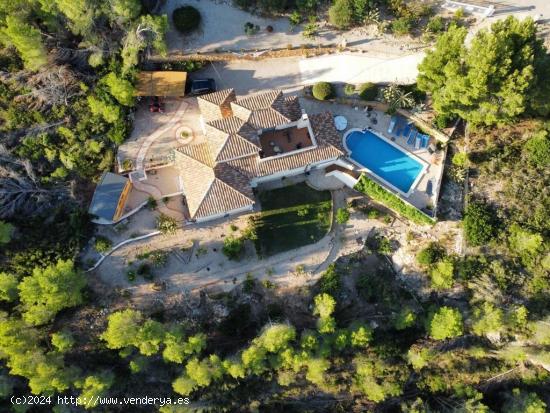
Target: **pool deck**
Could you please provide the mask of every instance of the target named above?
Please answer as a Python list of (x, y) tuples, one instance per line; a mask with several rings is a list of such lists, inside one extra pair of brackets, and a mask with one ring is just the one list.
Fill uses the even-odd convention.
[[(442, 179), (446, 150), (437, 150), (432, 154), (425, 148), (416, 149), (412, 146), (406, 144), (406, 140), (402, 137), (397, 138), (394, 133), (388, 134), (388, 128), (392, 117), (380, 111), (372, 110), (369, 118), (360, 106), (356, 109), (349, 105), (334, 103), (315, 101), (308, 99), (300, 99), (302, 106), (308, 113), (316, 113), (325, 110), (331, 111), (334, 116), (341, 115), (347, 117), (348, 123), (346, 130), (340, 132), (343, 137), (350, 129), (362, 129), (371, 127), (374, 132), (384, 137), (408, 153), (412, 153), (429, 165), (407, 198), (401, 193), (390, 188), (374, 176), (369, 176), (400, 197), (419, 209), (425, 211), (436, 206)], [(432, 180), (432, 195), (428, 195), (426, 191), (428, 182)], [(436, 141), (432, 136), (429, 143), (435, 145)], [(376, 118), (376, 124), (372, 120)]]

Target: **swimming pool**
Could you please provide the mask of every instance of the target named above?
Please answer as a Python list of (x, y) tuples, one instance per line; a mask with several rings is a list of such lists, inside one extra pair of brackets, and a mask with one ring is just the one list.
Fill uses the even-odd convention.
[(410, 193), (426, 166), (412, 156), (378, 136), (370, 131), (351, 130), (344, 138), (344, 142), (349, 152), (349, 157), (358, 164), (364, 167), (378, 178), (406, 195)]

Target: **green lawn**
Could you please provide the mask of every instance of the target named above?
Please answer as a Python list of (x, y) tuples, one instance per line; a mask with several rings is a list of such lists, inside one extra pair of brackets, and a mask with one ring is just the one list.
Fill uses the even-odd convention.
[(316, 242), (326, 235), (330, 227), (331, 217), (331, 195), (329, 191), (317, 191), (302, 183), (291, 186), (269, 191), (261, 192), (259, 196), (262, 208), (260, 215), (256, 222), (256, 231), (257, 235), (256, 248), (259, 255), (265, 257)]

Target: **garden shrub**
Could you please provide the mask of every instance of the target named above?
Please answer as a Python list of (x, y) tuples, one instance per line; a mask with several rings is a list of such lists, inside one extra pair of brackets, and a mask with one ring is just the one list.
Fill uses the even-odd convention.
[(417, 261), (420, 265), (427, 266), (432, 265), (441, 260), (445, 255), (445, 250), (441, 245), (436, 242), (430, 242), (427, 247), (426, 247), (419, 252), (416, 257)]
[(346, 84), (344, 87), (344, 92), (347, 96), (351, 96), (351, 95), (355, 94), (356, 90), (355, 85), (351, 84)]
[(452, 261), (448, 258), (438, 262), (430, 272), (430, 276), (431, 280), (432, 288), (437, 289), (447, 289), (453, 287), (454, 275), (454, 265)]
[(328, 266), (328, 267), (321, 277), (319, 281), (320, 291), (322, 293), (326, 293), (331, 295), (335, 295), (339, 291), (341, 283), (340, 275), (336, 268), (336, 265), (333, 263)]
[(376, 84), (369, 82), (365, 83), (363, 83), (359, 88), (359, 95), (361, 99), (367, 101), (371, 101), (375, 100), (378, 94), (378, 87)]
[(235, 260), (239, 258), (244, 248), (244, 240), (239, 237), (229, 236), (224, 239), (222, 251), (224, 255), (225, 255), (231, 260)]
[(112, 245), (112, 243), (110, 239), (104, 236), (97, 236), (96, 238), (95, 245), (94, 245), (97, 252), (101, 253), (101, 254), (105, 253), (111, 249)]
[(350, 27), (354, 21), (354, 9), (353, 4), (351, 0), (336, 0), (329, 10), (329, 22), (337, 28), (341, 30), (346, 29)]
[(418, 224), (426, 224), (433, 225), (435, 221), (416, 208), (407, 204), (397, 196), (389, 192), (381, 186), (373, 181), (363, 174), (355, 187), (355, 189), (367, 195), (374, 200), (383, 204), (401, 215)]
[(161, 214), (157, 219), (157, 229), (163, 234), (174, 234), (176, 231), (178, 227), (177, 221), (173, 218), (164, 214)]
[(334, 92), (333, 87), (330, 83), (326, 82), (317, 82), (313, 87), (312, 92), (314, 97), (319, 100), (325, 100), (330, 99), (333, 95)]
[(349, 221), (350, 217), (350, 213), (348, 209), (344, 207), (345, 208), (340, 208), (337, 210), (335, 219), (338, 224), (344, 224)]
[(191, 6), (183, 6), (175, 9), (172, 16), (174, 25), (179, 32), (184, 33), (188, 33), (193, 31), (197, 29), (201, 22), (201, 16), (199, 11), (195, 8)]
[(431, 17), (426, 26), (426, 30), (431, 33), (439, 33), (445, 30), (445, 23), (444, 19), (440, 16), (433, 16), (435, 17)]
[(409, 34), (412, 28), (412, 22), (410, 18), (408, 17), (401, 17), (391, 22), (391, 28), (393, 33), (398, 36), (403, 36)]
[(260, 29), (261, 28), (257, 25), (254, 25), (254, 24), (250, 22), (246, 22), (244, 25), (244, 30), (245, 34), (250, 36), (256, 34)]

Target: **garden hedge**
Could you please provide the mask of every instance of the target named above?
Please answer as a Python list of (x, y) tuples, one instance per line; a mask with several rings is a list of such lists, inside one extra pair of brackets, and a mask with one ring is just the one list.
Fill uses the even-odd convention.
[(374, 101), (378, 94), (378, 87), (375, 83), (368, 82), (363, 84), (359, 87), (359, 95), (362, 100), (369, 101)]
[(319, 100), (326, 100), (332, 97), (333, 95), (333, 88), (331, 84), (327, 82), (321, 82), (317, 83), (313, 86), (312, 93), (315, 98)]
[(366, 175), (362, 174), (360, 179), (354, 189), (355, 189), (367, 195), (374, 200), (383, 204), (403, 216), (416, 223), (421, 225), (426, 224), (432, 225), (436, 222), (431, 218), (416, 208), (406, 203), (397, 196), (391, 193), (375, 182), (367, 177)]

